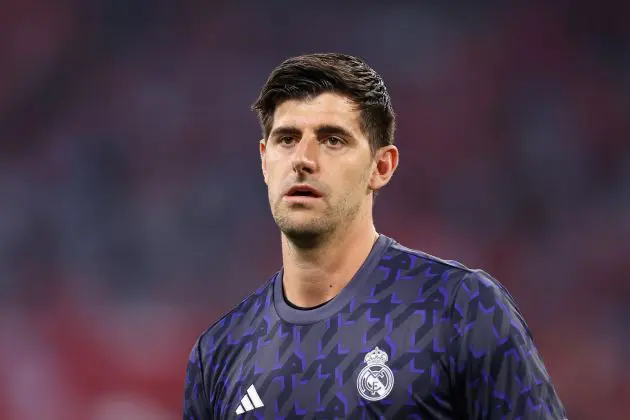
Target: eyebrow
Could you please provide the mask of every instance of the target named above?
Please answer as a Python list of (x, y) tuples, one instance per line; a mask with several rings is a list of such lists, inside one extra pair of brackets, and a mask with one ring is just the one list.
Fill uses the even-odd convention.
[[(353, 136), (348, 130), (340, 126), (332, 124), (325, 124), (316, 127), (315, 132), (317, 136), (328, 135), (339, 135), (339, 136), (352, 138)], [(271, 131), (269, 137), (273, 137), (281, 135), (287, 135), (291, 136), (300, 135), (302, 131), (298, 128), (293, 126), (279, 126)]]

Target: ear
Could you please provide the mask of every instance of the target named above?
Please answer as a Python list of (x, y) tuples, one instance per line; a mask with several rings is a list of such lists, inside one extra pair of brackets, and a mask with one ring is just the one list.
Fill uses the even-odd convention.
[(267, 177), (266, 156), (266, 141), (264, 138), (259, 141), (259, 148), (261, 163), (261, 167), (265, 184), (267, 184), (268, 177)]
[(374, 159), (373, 171), (370, 178), (369, 187), (371, 190), (376, 191), (388, 184), (398, 166), (399, 160), (399, 152), (397, 147), (393, 145), (389, 145), (383, 147), (376, 151)]

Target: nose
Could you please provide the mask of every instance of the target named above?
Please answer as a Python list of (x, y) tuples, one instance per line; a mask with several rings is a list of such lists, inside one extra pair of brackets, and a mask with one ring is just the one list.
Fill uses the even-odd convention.
[(292, 157), (292, 164), (293, 170), (297, 173), (306, 173), (313, 174), (317, 169), (317, 156), (319, 149), (317, 139), (304, 137), (299, 141), (294, 150)]

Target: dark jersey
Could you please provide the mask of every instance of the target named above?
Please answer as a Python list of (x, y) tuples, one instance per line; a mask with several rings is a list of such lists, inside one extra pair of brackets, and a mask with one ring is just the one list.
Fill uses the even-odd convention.
[(523, 318), (509, 293), (486, 273), (405, 248), (382, 234), (358, 273), (336, 297), (324, 305), (313, 309), (301, 310), (288, 304), (283, 295), (282, 270), (201, 335), (191, 352), (187, 370), (183, 419), (499, 419), (565, 419), (565, 413)]

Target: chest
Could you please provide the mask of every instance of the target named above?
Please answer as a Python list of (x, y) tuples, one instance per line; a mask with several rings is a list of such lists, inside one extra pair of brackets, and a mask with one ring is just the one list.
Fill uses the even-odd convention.
[(448, 383), (446, 345), (443, 341), (442, 325), (437, 311), (399, 305), (393, 309), (367, 305), (364, 309), (338, 314), (327, 320), (311, 325), (290, 325), (278, 320), (273, 322), (263, 319), (246, 334), (240, 337), (230, 336), (215, 356), (222, 360), (221, 367), (208, 381), (214, 414), (220, 418), (314, 418), (319, 419), (346, 418), (406, 418), (413, 414), (448, 411)]

